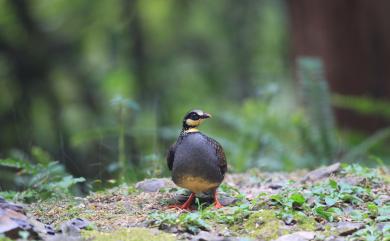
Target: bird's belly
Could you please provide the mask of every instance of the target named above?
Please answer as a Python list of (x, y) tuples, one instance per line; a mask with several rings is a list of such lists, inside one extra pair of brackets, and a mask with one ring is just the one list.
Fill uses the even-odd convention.
[(177, 179), (175, 182), (178, 186), (188, 189), (195, 193), (204, 192), (205, 192), (218, 187), (220, 183), (221, 182), (212, 182), (208, 180), (201, 177), (195, 176), (189, 176), (185, 175)]
[(176, 185), (190, 190), (195, 193), (200, 192), (204, 192), (217, 187), (222, 182), (224, 177), (221, 172), (220, 168), (218, 165), (218, 161), (215, 149), (211, 147), (207, 140), (200, 136), (192, 135), (185, 138), (177, 148), (176, 151), (172, 169), (172, 179)]
[(223, 180), (223, 176), (222, 176), (217, 166), (211, 165), (207, 162), (203, 162), (197, 161), (198, 162), (183, 163), (179, 163), (182, 165), (175, 165), (172, 172), (172, 178), (175, 184), (179, 186), (190, 190), (195, 193), (208, 191), (214, 188), (218, 187)]

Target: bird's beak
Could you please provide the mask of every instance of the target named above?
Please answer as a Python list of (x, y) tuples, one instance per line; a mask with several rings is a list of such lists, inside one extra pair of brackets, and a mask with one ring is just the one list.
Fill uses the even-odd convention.
[(211, 118), (212, 116), (211, 115), (207, 113), (202, 113), (204, 114), (200, 117), (203, 119)]

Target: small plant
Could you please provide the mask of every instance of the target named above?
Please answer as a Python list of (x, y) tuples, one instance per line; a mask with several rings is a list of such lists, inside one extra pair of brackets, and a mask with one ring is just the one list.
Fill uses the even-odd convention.
[(386, 241), (390, 240), (390, 225), (386, 224), (382, 229), (382, 231), (374, 224), (373, 224), (355, 232), (350, 238), (349, 236), (348, 241), (358, 241), (362, 240), (371, 241), (379, 241), (383, 240)]
[(297, 222), (297, 217), (301, 217), (305, 215), (304, 212), (305, 210), (309, 210), (307, 203), (307, 199), (305, 197), (302, 193), (303, 193), (301, 189), (293, 188), (295, 189), (284, 189), (281, 193), (274, 195), (270, 196), (272, 203), (278, 207), (281, 207), (281, 209), (276, 211), (276, 216), (287, 224), (292, 224)]
[(185, 230), (191, 233), (197, 233), (201, 230), (210, 230), (213, 223), (232, 225), (241, 223), (249, 216), (252, 211), (252, 205), (245, 200), (243, 194), (233, 187), (227, 184), (221, 184), (221, 190), (238, 199), (234, 206), (227, 206), (221, 209), (216, 209), (212, 206), (205, 205), (205, 203), (200, 203), (198, 198), (196, 201), (198, 208), (197, 212), (173, 213), (159, 212), (159, 211), (150, 213), (148, 217), (152, 220), (150, 225), (163, 229), (169, 227), (176, 227), (182, 230)]
[(125, 181), (128, 176), (129, 171), (130, 167), (129, 163), (129, 159), (126, 155), (126, 128), (127, 126), (126, 121), (129, 117), (130, 113), (139, 109), (138, 104), (134, 101), (130, 99), (125, 98), (121, 96), (116, 96), (118, 97), (113, 98), (111, 102), (112, 106), (117, 109), (118, 113), (118, 167), (120, 171), (119, 174), (119, 181)]
[(230, 207), (226, 207), (223, 209), (216, 210), (211, 207), (205, 209), (200, 211), (200, 213), (201, 217), (207, 220), (212, 220), (216, 222), (217, 223), (231, 225), (239, 223), (242, 223), (244, 219), (248, 217), (252, 211), (251, 212), (251, 207), (248, 203), (244, 203), (239, 205)]
[(343, 163), (342, 166), (342, 173), (346, 175), (353, 175), (362, 177), (370, 181), (377, 183), (381, 181), (382, 181), (382, 179), (377, 170), (371, 168), (365, 167), (359, 164), (347, 164)]
[(10, 197), (13, 193), (15, 199), (21, 199), (26, 202), (30, 202), (39, 199), (43, 199), (70, 194), (74, 185), (86, 180), (82, 177), (76, 178), (66, 172), (64, 166), (56, 161), (52, 161), (48, 153), (37, 147), (32, 147), (32, 155), (35, 162), (34, 163), (27, 160), (13, 159), (4, 159), (0, 160), (0, 166), (11, 168), (17, 170), (15, 182), (21, 188), (25, 190), (19, 193), (13, 192), (12, 193), (8, 192), (4, 193), (6, 197)]
[[(332, 221), (343, 214), (342, 208), (346, 205), (350, 205), (356, 209), (352, 210), (349, 215), (353, 220), (357, 220), (361, 221), (368, 217), (367, 211), (363, 212), (356, 208), (360, 208), (367, 201), (372, 201), (374, 197), (370, 189), (362, 187), (358, 185), (352, 185), (342, 181), (337, 182), (330, 178), (327, 182), (323, 182), (313, 186), (311, 189), (312, 198), (316, 201), (313, 210), (316, 215), (322, 217), (328, 221)], [(371, 204), (371, 211), (373, 211), (373, 207)]]
[[(294, 223), (297, 216), (304, 215), (316, 216), (329, 222), (346, 218), (356, 221), (366, 221), (375, 220), (379, 222), (384, 222), (384, 220), (390, 220), (390, 209), (387, 204), (383, 204), (373, 192), (365, 180), (374, 185), (382, 180), (376, 170), (355, 164), (351, 165), (344, 165), (341, 174), (342, 178), (328, 179), (324, 181), (307, 186), (293, 187), (289, 186), (284, 188), (277, 194), (271, 195), (269, 198), (271, 202), (260, 202), (263, 208), (269, 208), (269, 204), (274, 207), (278, 217), (287, 224)], [(363, 181), (356, 184), (352, 184), (347, 180), (354, 180), (354, 176)], [(262, 195), (251, 202), (259, 202), (261, 198), (266, 198)], [(352, 208), (347, 212), (343, 209), (347, 206)]]
[(151, 225), (156, 226), (162, 229), (168, 227), (176, 226), (182, 229), (196, 234), (201, 230), (209, 230), (210, 228), (209, 224), (201, 217), (200, 213), (196, 212), (191, 213), (172, 213), (158, 212), (154, 212), (150, 214), (150, 218), (152, 221)]
[(191, 233), (197, 233), (201, 230), (211, 230), (211, 223), (216, 223), (230, 225), (238, 224), (243, 222), (245, 218), (249, 216), (251, 212), (249, 204), (241, 204), (241, 205), (230, 207), (226, 207), (222, 209), (217, 209), (217, 210), (212, 207), (202, 208), (202, 205), (200, 205), (201, 208), (196, 212), (174, 213), (157, 212), (153, 212), (148, 216), (152, 221), (150, 226), (155, 226), (162, 229), (174, 226), (180, 229), (185, 230)]

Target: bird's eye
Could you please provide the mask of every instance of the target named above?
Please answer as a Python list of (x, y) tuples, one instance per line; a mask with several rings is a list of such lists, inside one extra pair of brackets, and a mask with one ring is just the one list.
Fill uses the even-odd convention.
[(191, 115), (191, 119), (193, 120), (197, 120), (201, 117), (196, 113), (192, 113)]

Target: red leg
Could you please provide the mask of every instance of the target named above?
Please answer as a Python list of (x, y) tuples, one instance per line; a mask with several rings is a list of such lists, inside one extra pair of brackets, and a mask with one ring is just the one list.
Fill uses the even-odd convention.
[(223, 207), (223, 206), (219, 201), (217, 195), (217, 190), (214, 190), (214, 202), (215, 200), (214, 204), (215, 208), (217, 208), (218, 209)]
[(172, 205), (169, 207), (173, 208), (177, 208), (183, 210), (191, 210), (191, 205), (195, 197), (195, 193), (191, 193), (191, 194), (185, 203), (181, 205)]

